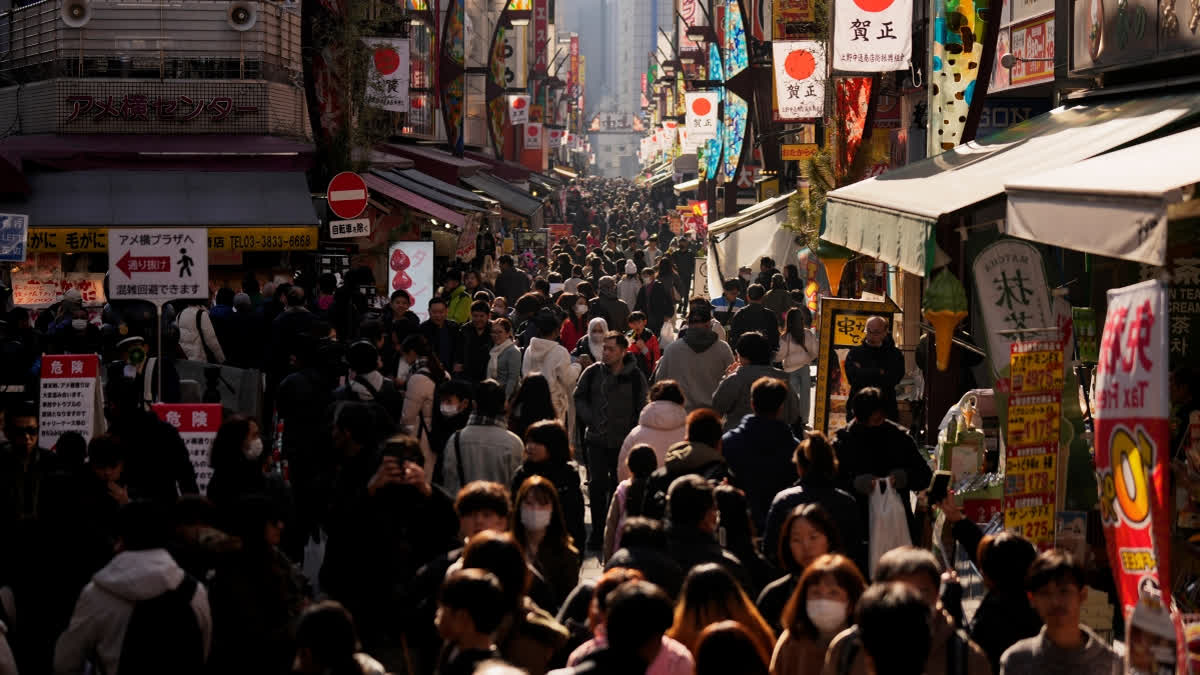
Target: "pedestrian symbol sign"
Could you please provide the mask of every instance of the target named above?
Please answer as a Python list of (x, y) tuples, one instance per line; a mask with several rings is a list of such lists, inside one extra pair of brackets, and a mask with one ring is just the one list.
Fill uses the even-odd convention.
[(161, 304), (171, 300), (193, 298), (208, 299), (207, 229), (203, 228), (141, 228), (109, 231), (109, 297), (113, 299), (139, 299)]

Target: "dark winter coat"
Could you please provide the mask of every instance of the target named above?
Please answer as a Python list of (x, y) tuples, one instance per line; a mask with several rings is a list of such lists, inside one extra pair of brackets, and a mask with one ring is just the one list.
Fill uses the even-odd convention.
[(759, 532), (763, 531), (769, 509), (776, 494), (792, 485), (795, 472), (792, 456), (799, 442), (792, 433), (790, 427), (782, 421), (760, 417), (756, 415), (746, 415), (736, 427), (724, 434), (721, 445), (723, 454), (735, 477), (734, 484), (746, 493), (755, 527)]
[(627, 434), (637, 425), (640, 413), (646, 402), (648, 391), (648, 384), (633, 355), (626, 353), (623, 357), (620, 370), (614, 374), (610, 368), (602, 362), (589, 366), (582, 374), (576, 387), (574, 396), (578, 421), (584, 427), (584, 438), (587, 443), (606, 448), (619, 448)]

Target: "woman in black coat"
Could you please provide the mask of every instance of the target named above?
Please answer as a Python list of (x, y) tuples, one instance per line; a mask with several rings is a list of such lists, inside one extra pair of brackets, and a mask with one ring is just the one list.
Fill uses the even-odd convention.
[(525, 480), (532, 476), (541, 476), (551, 481), (557, 490), (568, 532), (577, 544), (587, 541), (584, 520), (584, 503), (578, 466), (571, 460), (571, 451), (566, 428), (557, 420), (543, 420), (530, 426), (525, 434), (525, 450), (524, 461), (514, 474), (511, 484), (511, 495), (517, 495)]

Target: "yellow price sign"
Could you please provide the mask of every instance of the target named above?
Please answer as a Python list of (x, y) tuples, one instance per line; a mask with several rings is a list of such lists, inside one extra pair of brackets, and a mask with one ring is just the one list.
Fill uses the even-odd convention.
[(1033, 342), (1031, 343), (1019, 343), (1013, 346), (1010, 365), (1012, 394), (1025, 394), (1062, 391), (1064, 382), (1063, 353), (1057, 342)]
[(1040, 546), (1053, 544), (1054, 534), (1054, 509), (1052, 504), (1010, 508), (1005, 510), (1005, 529), (1021, 534), (1034, 543)]
[(1056, 443), (1059, 438), (1061, 415), (1061, 392), (1050, 394), (1015, 396), (1010, 398), (1008, 410), (1008, 426), (1007, 441), (1010, 448), (1015, 447), (1041, 445)]
[(839, 313), (833, 317), (832, 326), (835, 346), (856, 346), (860, 344), (865, 334), (866, 322), (870, 317), (866, 315)]
[(1049, 453), (1036, 455), (1015, 457), (1009, 456), (1006, 461), (1005, 474), (1005, 494), (1010, 496), (1026, 494), (1054, 494), (1056, 487), (1056, 455)]

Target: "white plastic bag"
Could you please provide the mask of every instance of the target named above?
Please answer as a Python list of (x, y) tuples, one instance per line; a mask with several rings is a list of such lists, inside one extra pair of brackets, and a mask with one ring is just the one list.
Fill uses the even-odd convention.
[(308, 580), (313, 590), (314, 598), (319, 592), (319, 574), (323, 563), (327, 538), (323, 530), (319, 530), (317, 538), (308, 537), (303, 552), (303, 559), (301, 571)]
[(899, 547), (912, 545), (906, 513), (900, 498), (890, 478), (881, 478), (876, 481), (871, 493), (869, 505), (869, 546), (868, 557), (870, 578), (874, 578), (878, 561), (886, 552)]
[(663, 324), (660, 331), (659, 340), (660, 349), (665, 350), (676, 338), (676, 333), (673, 317), (669, 317)]

